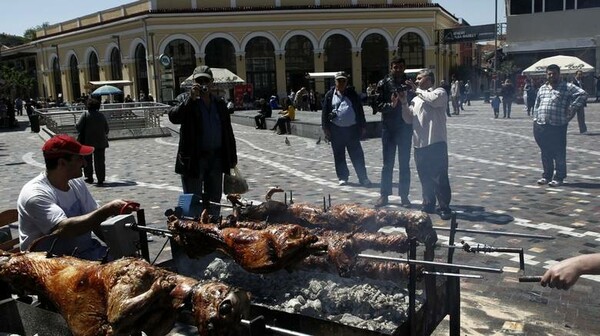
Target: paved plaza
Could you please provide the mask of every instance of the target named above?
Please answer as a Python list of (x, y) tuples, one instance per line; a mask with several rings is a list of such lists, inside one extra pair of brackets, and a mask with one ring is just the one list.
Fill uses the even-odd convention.
[[(462, 280), (462, 335), (520, 334), (529, 335), (600, 335), (600, 298), (592, 293), (600, 290), (600, 276), (585, 276), (569, 291), (552, 290), (533, 283), (518, 283), (519, 275), (541, 275), (548, 266), (567, 257), (600, 251), (600, 103), (589, 103), (586, 113), (589, 134), (579, 135), (576, 120), (569, 125), (567, 154), (568, 176), (564, 185), (558, 188), (535, 185), (541, 175), (540, 153), (532, 134), (532, 123), (521, 105), (513, 105), (512, 119), (494, 119), (491, 107), (481, 101), (475, 101), (457, 116), (448, 119), (450, 178), (452, 189), (452, 208), (457, 211), (459, 227), (548, 235), (555, 236), (554, 240), (526, 239), (494, 235), (458, 234), (456, 239), (467, 241), (470, 245), (485, 244), (494, 247), (523, 247), (525, 251), (525, 272), (519, 271), (518, 255), (501, 253), (474, 254), (456, 250), (455, 263), (501, 268), (505, 271), (501, 274), (483, 273), (484, 279)], [(272, 186), (279, 186), (293, 193), (295, 201), (322, 203), (323, 196), (330, 195), (333, 203), (357, 202), (370, 207), (379, 196), (379, 183), (382, 166), (381, 140), (376, 138), (363, 141), (369, 177), (374, 185), (370, 188), (360, 187), (350, 163), (350, 184), (339, 187), (335, 172), (331, 147), (323, 141), (319, 143), (314, 139), (288, 135), (289, 145), (285, 143), (286, 135), (277, 135), (270, 131), (234, 124), (238, 151), (239, 167), (249, 182), (250, 191), (244, 196), (252, 200), (262, 200), (267, 189)], [(91, 192), (101, 204), (116, 198), (130, 199), (140, 202), (145, 211), (148, 226), (165, 227), (164, 210), (175, 207), (181, 190), (179, 176), (174, 173), (174, 162), (179, 136), (175, 131), (172, 137), (112, 141), (107, 151), (107, 182), (104, 187), (90, 186)], [(48, 134), (32, 132), (25, 126), (18, 130), (0, 132), (0, 209), (14, 208), (21, 186), (44, 169), (41, 147)], [(412, 177), (410, 196), (417, 210), (421, 201), (419, 181), (411, 159)], [(164, 244), (165, 238), (155, 237), (151, 247), (153, 259)], [(447, 244), (448, 232), (438, 231), (440, 245)], [(435, 335), (447, 335), (447, 322), (442, 322)], [(432, 215), (435, 226), (448, 226), (449, 222)], [(164, 115), (162, 124), (176, 131), (179, 127), (172, 125)], [(443, 261), (447, 250), (441, 247), (435, 253)], [(390, 208), (399, 207), (399, 198), (392, 196)], [(157, 260), (171, 258), (167, 248)], [(27, 125), (26, 118), (19, 117), (23, 124)]]

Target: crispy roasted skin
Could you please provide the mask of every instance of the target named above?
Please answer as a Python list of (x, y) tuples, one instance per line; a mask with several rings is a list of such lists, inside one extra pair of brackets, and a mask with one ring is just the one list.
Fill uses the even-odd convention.
[(283, 269), (289, 268), (309, 255), (323, 251), (326, 247), (314, 244), (319, 239), (307, 229), (294, 224), (268, 225), (259, 230), (235, 227), (218, 227), (213, 224), (190, 220), (181, 220), (174, 216), (170, 216), (168, 222), (168, 228), (173, 234), (174, 241), (181, 245), (188, 256), (196, 259), (214, 251), (219, 251), (227, 255), (248, 272), (257, 273), (267, 273)]
[[(410, 265), (401, 263), (391, 262), (374, 261), (362, 259), (357, 259), (345, 272), (344, 277), (361, 277), (380, 280), (395, 281), (406, 279), (410, 276)], [(335, 262), (331, 260), (329, 255), (327, 256), (310, 256), (297, 266), (302, 269), (315, 270), (332, 273), (339, 272), (339, 267)], [(417, 278), (420, 279), (424, 268), (420, 266), (416, 266)]]
[(218, 282), (200, 283), (194, 279), (182, 276), (151, 265), (141, 259), (125, 258), (104, 264), (70, 257), (47, 257), (45, 253), (23, 252), (21, 253), (0, 255), (0, 279), (20, 290), (40, 295), (53, 303), (65, 319), (74, 336), (117, 335), (129, 335), (143, 330), (147, 335), (166, 335), (173, 327), (179, 309), (183, 307), (185, 302), (191, 302), (191, 309), (200, 334), (204, 336), (213, 335), (229, 335), (232, 329), (249, 307), (248, 294)]
[(249, 205), (238, 209), (236, 215), (240, 221), (266, 221), (270, 223), (280, 223), (297, 224), (311, 228), (317, 227), (332, 230), (347, 232), (361, 231), (366, 232), (375, 232), (385, 226), (399, 226), (404, 227), (409, 238), (414, 238), (428, 246), (433, 246), (437, 240), (437, 234), (433, 229), (430, 217), (425, 213), (417, 211), (401, 211), (366, 208), (356, 204), (342, 204), (334, 205), (326, 211), (322, 207), (304, 203), (296, 203), (287, 205), (282, 202), (269, 200), (258, 205)]

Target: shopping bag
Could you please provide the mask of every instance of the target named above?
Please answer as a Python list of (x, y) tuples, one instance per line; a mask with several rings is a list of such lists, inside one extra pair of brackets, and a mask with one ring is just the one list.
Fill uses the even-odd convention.
[(232, 168), (229, 175), (224, 175), (224, 183), (223, 190), (224, 194), (241, 194), (246, 193), (249, 189), (247, 182), (242, 175), (240, 171), (237, 167)]

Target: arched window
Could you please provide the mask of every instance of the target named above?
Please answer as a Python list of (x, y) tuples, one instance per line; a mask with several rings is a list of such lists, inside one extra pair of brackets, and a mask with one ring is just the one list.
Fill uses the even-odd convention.
[(246, 47), (246, 70), (247, 82), (254, 84), (254, 99), (267, 98), (274, 94), (277, 92), (274, 48), (271, 42), (266, 37), (255, 37), (249, 41)]
[(406, 68), (409, 69), (424, 68), (424, 44), (421, 38), (418, 34), (410, 32), (406, 34), (400, 39), (398, 48), (400, 57), (404, 58), (406, 64)]
[[(167, 46), (165, 52), (168, 56), (172, 57), (172, 65), (174, 68), (173, 86), (175, 91), (173, 97), (176, 97), (179, 92), (180, 94), (180, 82), (191, 75), (196, 65), (195, 56), (194, 58), (195, 50), (193, 47), (188, 41), (181, 39), (177, 39), (170, 42)], [(168, 100), (174, 98), (162, 96), (163, 100)]]
[(54, 92), (55, 96), (54, 98), (58, 100), (58, 96), (60, 93), (62, 97), (62, 87), (61, 78), (60, 67), (58, 57), (55, 57), (52, 62), (52, 73), (54, 84)]
[(80, 98), (81, 97), (81, 93), (79, 75), (78, 63), (77, 59), (75, 55), (71, 55), (69, 62), (69, 69), (72, 88), (72, 94), (73, 94), (72, 98), (75, 100)]
[(306, 73), (314, 71), (314, 47), (311, 42), (306, 36), (296, 35), (289, 39), (285, 47), (286, 80), (287, 89), (298, 90), (302, 87), (310, 87), (309, 83), (306, 77)]
[(235, 51), (233, 46), (231, 42), (224, 38), (215, 38), (208, 43), (205, 50), (206, 55), (205, 58), (205, 64), (210, 67), (221, 68), (225, 68), (235, 73), (237, 69), (236, 64), (235, 55)]
[[(344, 71), (350, 74), (352, 73), (352, 61), (351, 44), (345, 36), (338, 34), (334, 34), (327, 39), (324, 48), (324, 71), (327, 72)], [(327, 91), (329, 87), (334, 85), (334, 80), (331, 78), (327, 78), (325, 84), (325, 88)], [(353, 85), (354, 80), (351, 76), (349, 79), (349, 85)]]
[(362, 50), (362, 86), (364, 90), (371, 84), (375, 84), (389, 72), (389, 68), (388, 45), (386, 39), (382, 36), (378, 34), (371, 34), (366, 37), (361, 46)]
[(136, 48), (135, 53), (136, 80), (135, 85), (137, 85), (138, 95), (135, 99), (139, 100), (142, 93), (147, 97), (149, 93), (148, 72), (146, 60), (146, 50), (143, 44), (139, 44)]
[(90, 81), (99, 81), (100, 79), (100, 73), (98, 63), (98, 58), (96, 53), (95, 52), (91, 52), (89, 56), (88, 62), (88, 66), (89, 76)]
[(122, 75), (122, 70), (121, 55), (119, 49), (115, 47), (111, 50), (110, 64), (112, 80), (120, 80), (123, 78)]

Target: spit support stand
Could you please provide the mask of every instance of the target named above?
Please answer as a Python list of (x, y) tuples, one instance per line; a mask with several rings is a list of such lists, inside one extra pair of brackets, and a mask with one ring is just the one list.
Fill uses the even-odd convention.
[(486, 245), (482, 245), (478, 244), (474, 246), (470, 246), (467, 242), (461, 241), (462, 246), (458, 245), (449, 245), (448, 248), (451, 249), (461, 248), (463, 250), (467, 252), (474, 253), (491, 253), (495, 252), (504, 253), (519, 253), (520, 269), (524, 271), (525, 267), (524, 254), (524, 248), (493, 247)]

